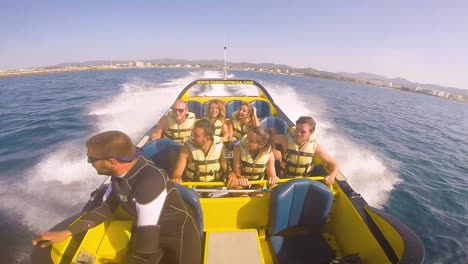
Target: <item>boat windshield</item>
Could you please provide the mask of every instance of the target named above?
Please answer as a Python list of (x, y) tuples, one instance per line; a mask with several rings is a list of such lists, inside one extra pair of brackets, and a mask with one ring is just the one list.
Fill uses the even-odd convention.
[(223, 80), (205, 80), (203, 81), (199, 81), (194, 85), (190, 88), (189, 96), (245, 96), (259, 96), (258, 88), (254, 84), (252, 81)]

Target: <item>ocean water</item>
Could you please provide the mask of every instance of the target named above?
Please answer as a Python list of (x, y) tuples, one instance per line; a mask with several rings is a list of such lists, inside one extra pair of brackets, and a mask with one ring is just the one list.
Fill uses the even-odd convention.
[[(338, 162), (341, 170), (355, 190), (363, 196), (369, 204), (380, 208), (404, 222), (419, 235), (426, 249), (426, 263), (468, 263), (468, 104), (423, 95), (348, 83), (303, 77), (247, 72), (231, 72), (230, 77), (255, 79), (265, 86), (282, 109), (294, 120), (301, 115), (311, 115), (316, 119), (320, 142)], [(78, 212), (88, 199), (90, 193), (104, 180), (87, 164), (84, 143), (88, 137), (98, 132), (112, 129), (125, 131), (136, 141), (153, 125), (170, 105), (184, 86), (195, 79), (207, 77), (223, 77), (220, 71), (177, 69), (133, 69), (112, 71), (64, 73), (0, 78), (0, 263), (28, 263), (31, 246), (30, 241), (34, 234), (46, 230), (69, 215)]]

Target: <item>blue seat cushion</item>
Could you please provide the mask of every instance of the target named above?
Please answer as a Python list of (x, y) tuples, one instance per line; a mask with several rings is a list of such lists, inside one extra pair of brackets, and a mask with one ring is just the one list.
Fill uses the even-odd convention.
[(144, 145), (141, 149), (144, 157), (153, 161), (155, 165), (163, 169), (171, 176), (173, 170), (172, 165), (174, 163), (182, 145), (178, 143), (171, 139), (161, 138), (148, 143)]
[(228, 118), (232, 118), (232, 113), (238, 110), (239, 106), (242, 102), (241, 100), (235, 100), (228, 102), (226, 105), (226, 117)]
[(287, 122), (282, 119), (278, 117), (267, 117), (262, 120), (261, 121), (262, 126), (267, 129), (272, 129), (276, 130), (276, 133), (279, 134), (287, 134)]
[(200, 238), (203, 238), (203, 215), (200, 203), (198, 194), (192, 189), (186, 187), (178, 184), (175, 184), (175, 186), (178, 190), (184, 202), (186, 202), (192, 209), (196, 215), (196, 219), (198, 223), (198, 228), (200, 236)]
[(265, 101), (261, 100), (254, 100), (249, 104), (257, 109), (257, 116), (258, 118), (262, 118), (270, 116), (270, 108), (271, 108), (269, 103)]
[(335, 254), (323, 236), (319, 234), (304, 234), (306, 235), (286, 236), (272, 236), (269, 238), (270, 246), (276, 257), (276, 263), (285, 264), (299, 264), (328, 263), (335, 258)]
[(191, 112), (195, 114), (196, 118), (201, 118), (202, 116), (202, 104), (200, 102), (196, 101), (187, 101), (188, 108), (189, 112)]
[(273, 189), (271, 193), (270, 204), (269, 231), (269, 235), (277, 235), (287, 229), (296, 228), (304, 228), (315, 232), (319, 232), (330, 211), (333, 199), (333, 195), (329, 188), (322, 183), (308, 179), (294, 179), (280, 185)]
[(205, 102), (202, 107), (202, 116), (206, 116), (208, 113), (209, 109), (208, 109), (210, 101), (206, 102)]
[(242, 139), (237, 139), (229, 143), (228, 147), (226, 148), (229, 150), (233, 150), (235, 146), (239, 144), (241, 140)]

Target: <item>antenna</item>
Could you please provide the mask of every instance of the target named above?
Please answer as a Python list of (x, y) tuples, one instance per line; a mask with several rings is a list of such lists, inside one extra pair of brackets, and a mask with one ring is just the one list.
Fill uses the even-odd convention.
[(226, 45), (226, 37), (224, 37), (224, 80), (228, 79), (227, 78), (227, 68), (226, 53), (227, 48)]

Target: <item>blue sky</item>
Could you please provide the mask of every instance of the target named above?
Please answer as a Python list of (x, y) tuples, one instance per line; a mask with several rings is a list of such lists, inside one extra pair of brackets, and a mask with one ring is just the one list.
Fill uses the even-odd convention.
[(64, 62), (74, 62), (94, 60), (131, 60), (169, 58), (192, 59), (223, 59), (223, 39), (226, 35), (228, 50), (228, 61), (268, 62), (285, 64), (295, 67), (307, 67), (336, 72), (370, 72), (392, 78), (401, 77), (417, 82), (431, 83), (468, 89), (468, 5), (468, 1), (344, 1), (219, 1), (43, 1), (20, 1), (2, 0), (0, 7), (0, 69), (7, 70), (52, 65)]

